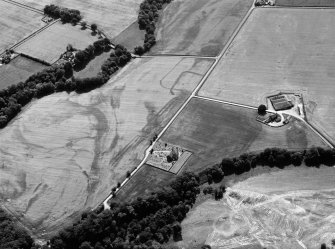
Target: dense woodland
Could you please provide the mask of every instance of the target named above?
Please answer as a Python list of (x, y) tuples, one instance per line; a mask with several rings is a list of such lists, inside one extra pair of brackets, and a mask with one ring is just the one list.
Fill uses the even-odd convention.
[(4, 210), (0, 209), (0, 249), (28, 249), (32, 248), (33, 242), (32, 238), (29, 235), (24, 229), (20, 228)]

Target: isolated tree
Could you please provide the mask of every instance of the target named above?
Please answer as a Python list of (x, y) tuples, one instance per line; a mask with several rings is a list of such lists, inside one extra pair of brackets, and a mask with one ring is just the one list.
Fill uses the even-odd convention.
[(87, 22), (83, 21), (82, 23), (81, 21), (81, 25), (83, 29), (85, 29), (87, 25)]
[(325, 243), (321, 244), (321, 249), (327, 249), (327, 247)]
[(96, 32), (97, 28), (97, 25), (94, 23), (92, 23), (91, 26), (90, 26), (93, 32)]
[(261, 104), (258, 108), (258, 114), (261, 115), (265, 115), (266, 113), (267, 108), (266, 107), (264, 104)]

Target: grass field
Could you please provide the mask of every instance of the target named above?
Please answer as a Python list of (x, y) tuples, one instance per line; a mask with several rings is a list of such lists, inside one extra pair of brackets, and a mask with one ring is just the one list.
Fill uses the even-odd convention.
[(130, 201), (134, 200), (138, 197), (143, 197), (159, 189), (170, 182), (172, 180), (177, 176), (172, 173), (150, 166), (146, 164), (142, 167), (118, 193), (112, 201)]
[(19, 53), (23, 53), (38, 59), (43, 60), (51, 64), (58, 60), (61, 54), (66, 51), (67, 44), (71, 44), (75, 49), (83, 49), (98, 39), (97, 36), (93, 36), (90, 30), (81, 30), (81, 26), (73, 26), (69, 24), (62, 24), (58, 22), (47, 28), (47, 29), (30, 39), (26, 42), (19, 46), (16, 50)]
[(3, 1), (0, 1), (0, 53), (7, 49), (27, 36), (45, 25), (45, 23), (41, 20), (43, 16), (37, 13), (8, 3)]
[(26, 58), (21, 56), (17, 56), (8, 64), (1, 66), (0, 67), (0, 87), (1, 89), (13, 84), (19, 83), (20, 81), (24, 81), (30, 76), (35, 73), (40, 71), (45, 68), (46, 68), (46, 66), (42, 64)]
[(308, 248), (315, 249), (320, 248), (321, 242), (330, 245), (335, 227), (333, 222), (335, 202), (335, 185), (333, 180), (335, 175), (334, 169), (329, 167), (311, 168), (302, 166), (298, 168), (290, 167), (284, 170), (262, 174), (238, 183), (230, 187), (221, 201), (215, 201), (211, 199), (199, 200), (197, 205), (188, 213), (187, 217), (182, 223), (182, 241), (177, 243), (182, 248), (200, 248), (203, 243), (209, 244), (213, 248), (301, 248)]
[(275, 5), (280, 6), (284, 6), (301, 7), (335, 7), (335, 2), (332, 0), (276, 0), (275, 3)]
[(95, 23), (107, 33), (111, 38), (116, 36), (130, 25), (137, 20), (139, 6), (142, 0), (111, 0), (107, 1), (95, 0), (70, 0), (72, 1), (64, 0), (42, 0), (38, 1), (32, 0), (20, 0), (20, 2), (36, 8), (42, 10), (46, 4), (55, 4), (64, 7), (71, 8), (79, 10), (82, 14), (84, 19), (89, 23)]
[(313, 146), (325, 146), (319, 137), (307, 128), (301, 121), (293, 120), (287, 125), (282, 127), (274, 128), (264, 125), (256, 121), (257, 111), (225, 105), (218, 103), (196, 99), (193, 99), (177, 118), (162, 137), (162, 140), (180, 146), (193, 153), (191, 157), (186, 164), (186, 170), (198, 171), (207, 166), (220, 162), (223, 157), (237, 156), (249, 151), (260, 151), (269, 147), (276, 147), (290, 149), (303, 149)]
[(43, 229), (53, 233), (60, 227), (70, 223), (74, 215), (103, 201), (117, 182), (124, 179), (128, 170), (132, 170), (142, 159), (152, 137), (164, 126), (193, 90), (211, 64), (212, 60), (169, 58), (147, 58), (134, 60), (113, 77), (101, 88), (82, 94), (57, 93), (32, 102), (15, 120), (0, 132), (0, 161), (4, 162), (0, 168), (0, 196), (2, 200), (10, 199), (6, 206), (21, 214), (24, 220), (36, 228), (35, 232), (40, 234)]
[(236, 28), (252, 5), (253, 0), (195, 0), (191, 1), (179, 0), (175, 0), (169, 4), (163, 12), (163, 14), (157, 26), (157, 44), (152, 48), (151, 53), (162, 53), (185, 54), (214, 56), (218, 55)]
[(113, 51), (108, 51), (110, 52), (105, 52), (96, 57), (87, 64), (85, 68), (77, 72), (74, 72), (74, 76), (79, 78), (83, 78), (94, 77), (101, 71), (101, 67), (104, 62), (110, 57), (110, 53)]
[(335, 105), (334, 91), (335, 67), (335, 50), (333, 49), (335, 41), (335, 28), (331, 25), (335, 20), (335, 9), (267, 9), (261, 8), (254, 11), (232, 44), (199, 93), (201, 95), (249, 105), (257, 106), (265, 101), (265, 96), (282, 91), (297, 92), (303, 95), (308, 120), (328, 138), (335, 142), (335, 114), (333, 106)]
[(140, 30), (137, 21), (136, 21), (123, 31), (111, 41), (115, 44), (121, 44), (128, 49), (128, 51), (132, 52), (136, 46), (143, 45), (145, 35), (145, 31), (144, 30)]

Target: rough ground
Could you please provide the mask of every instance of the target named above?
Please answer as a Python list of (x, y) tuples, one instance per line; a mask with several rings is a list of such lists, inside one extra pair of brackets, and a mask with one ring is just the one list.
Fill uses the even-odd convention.
[(334, 180), (335, 172), (333, 168), (323, 167), (319, 169), (302, 167), (298, 168), (291, 168), (250, 178), (230, 187), (221, 201), (208, 200), (202, 203), (189, 213), (187, 217), (183, 222), (183, 240), (177, 244), (186, 248), (193, 248), (200, 243), (210, 244), (214, 248), (241, 248), (248, 245), (256, 246), (260, 245), (269, 249), (296, 248), (308, 248), (315, 249), (320, 248), (320, 243), (329, 243), (333, 237), (335, 213), (335, 185)]

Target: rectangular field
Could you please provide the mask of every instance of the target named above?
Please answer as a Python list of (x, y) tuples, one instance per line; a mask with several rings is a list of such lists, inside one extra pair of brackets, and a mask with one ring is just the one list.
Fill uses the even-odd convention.
[(45, 25), (45, 24), (42, 20), (42, 15), (38, 13), (28, 10), (6, 2), (0, 1), (0, 53), (4, 51), (32, 33)]
[(2, 66), (0, 66), (0, 89), (2, 89), (10, 85), (19, 83), (20, 81), (24, 81), (30, 76), (35, 73), (40, 71), (45, 68), (46, 68), (46, 66), (42, 64), (26, 58), (21, 56), (18, 56), (13, 59), (12, 59), (10, 63)]
[(292, 92), (301, 93), (303, 97), (308, 120), (331, 141), (335, 143), (335, 101), (334, 94), (335, 88), (334, 84), (335, 76), (335, 28), (333, 24), (335, 20), (335, 9), (325, 9), (265, 8), (257, 8), (253, 12), (225, 54), (200, 91), (199, 95), (255, 106), (266, 102), (264, 97), (282, 92)]
[(276, 0), (275, 3), (276, 6), (280, 6), (297, 7), (335, 7), (335, 1), (333, 0)]
[(50, 95), (32, 102), (14, 121), (0, 132), (0, 174), (0, 197), (12, 200), (5, 203), (8, 208), (23, 215), (25, 221), (35, 228), (34, 232), (39, 234), (46, 230), (46, 236), (71, 222), (73, 218), (82, 211), (94, 207), (105, 199), (113, 187), (124, 180), (127, 173), (140, 163), (152, 137), (161, 130), (191, 93), (212, 64), (212, 60), (188, 58), (163, 58), (153, 58), (135, 59), (113, 77), (102, 87), (87, 93), (80, 94), (63, 92)]
[(190, 1), (184, 0), (173, 0), (166, 8), (163, 13), (157, 26), (157, 43), (151, 50), (151, 54), (184, 54), (193, 55), (214, 56), (218, 55), (237, 27), (253, 4), (253, 0), (194, 0)]
[(26, 54), (33, 57), (47, 62), (51, 64), (58, 60), (61, 54), (66, 51), (67, 44), (71, 44), (75, 49), (83, 49), (98, 39), (97, 37), (92, 35), (90, 30), (82, 30), (79, 25), (77, 26), (73, 26), (69, 24), (62, 24), (61, 22), (57, 22), (43, 31), (16, 48), (16, 52)]
[(20, 2), (36, 8), (43, 10), (44, 6), (48, 4), (55, 4), (62, 7), (71, 8), (81, 11), (83, 17), (89, 24), (96, 23), (108, 36), (112, 38), (116, 36), (126, 28), (130, 25), (137, 20), (139, 7), (140, 3), (144, 0), (110, 0), (106, 1), (96, 0), (41, 0), (38, 1), (34, 0), (20, 0)]
[(192, 152), (192, 156), (186, 163), (182, 170), (199, 171), (207, 166), (211, 166), (221, 161), (223, 157), (237, 156), (247, 152), (260, 151), (266, 148), (273, 147), (283, 148), (292, 150), (305, 149), (312, 146), (325, 146), (320, 138), (305, 126), (301, 121), (293, 120), (286, 126), (273, 128), (256, 121), (257, 110), (253, 110), (221, 104), (216, 102), (198, 99), (193, 99), (172, 124), (163, 136), (162, 140), (182, 147)]

